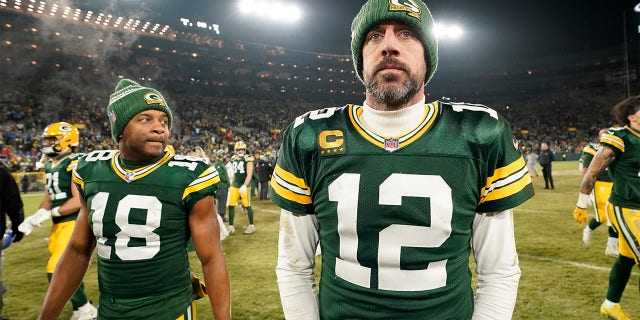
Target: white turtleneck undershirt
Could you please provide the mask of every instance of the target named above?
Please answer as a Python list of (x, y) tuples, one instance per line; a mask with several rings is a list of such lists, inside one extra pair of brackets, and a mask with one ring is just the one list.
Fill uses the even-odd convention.
[(365, 128), (383, 137), (395, 137), (400, 136), (408, 132), (417, 127), (424, 118), (425, 108), (424, 109), (425, 99), (424, 97), (417, 103), (409, 107), (393, 111), (382, 111), (374, 109), (365, 103), (363, 105), (363, 111), (360, 120)]

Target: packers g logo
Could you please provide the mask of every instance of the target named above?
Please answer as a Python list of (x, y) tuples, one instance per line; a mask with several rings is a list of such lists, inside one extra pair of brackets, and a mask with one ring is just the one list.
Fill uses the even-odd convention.
[(340, 130), (328, 130), (320, 132), (318, 138), (318, 142), (321, 149), (321, 154), (331, 154), (344, 153), (344, 133)]
[(166, 104), (162, 96), (158, 94), (153, 92), (149, 92), (144, 95), (144, 98), (147, 104), (158, 104), (166, 107)]
[(404, 11), (410, 16), (414, 17), (419, 20), (421, 20), (421, 12), (420, 8), (414, 0), (389, 0), (389, 11)]
[(71, 132), (72, 130), (72, 128), (68, 125), (60, 125), (58, 129), (63, 132)]

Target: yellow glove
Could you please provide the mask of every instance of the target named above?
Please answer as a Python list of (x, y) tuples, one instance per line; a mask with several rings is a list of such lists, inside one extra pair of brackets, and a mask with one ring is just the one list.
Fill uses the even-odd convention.
[(587, 223), (588, 221), (588, 217), (586, 208), (584, 208), (576, 207), (573, 212), (574, 218), (578, 223)]
[(194, 292), (196, 296), (196, 300), (200, 299), (204, 297), (207, 297), (207, 293), (205, 284), (199, 278), (195, 273), (191, 273), (191, 277), (192, 285)]

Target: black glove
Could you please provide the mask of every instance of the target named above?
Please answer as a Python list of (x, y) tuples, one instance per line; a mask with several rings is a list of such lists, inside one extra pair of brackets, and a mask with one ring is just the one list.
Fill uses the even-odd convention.
[(17, 217), (11, 217), (12, 226), (13, 238), (12, 242), (18, 242), (23, 238), (24, 234), (23, 232), (19, 231), (19, 226), (24, 220), (24, 208), (20, 208)]
[(23, 238), (24, 234), (18, 230), (18, 226), (14, 225), (12, 225), (13, 238), (12, 242), (16, 243), (17, 242), (18, 242)]

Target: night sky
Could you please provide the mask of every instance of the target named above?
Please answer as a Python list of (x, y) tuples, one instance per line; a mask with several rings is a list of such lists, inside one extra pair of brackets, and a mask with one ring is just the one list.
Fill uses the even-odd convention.
[[(629, 5), (632, 0), (592, 0), (588, 1), (550, 0), (524, 1), (509, 0), (440, 0), (426, 2), (436, 21), (458, 22), (466, 31), (464, 38), (455, 42), (440, 42), (442, 52), (480, 59), (486, 58), (515, 59), (565, 54), (617, 46), (621, 46), (623, 42), (623, 12), (625, 4)], [(159, 19), (179, 14), (218, 23), (226, 38), (260, 42), (304, 50), (341, 54), (349, 54), (350, 28), (351, 20), (365, 1), (341, 0), (297, 0), (304, 9), (304, 19), (296, 25), (280, 25), (240, 15), (235, 5), (236, 1), (222, 1), (200, 0), (195, 1), (147, 0), (146, 5), (153, 11), (162, 11), (157, 15)]]

